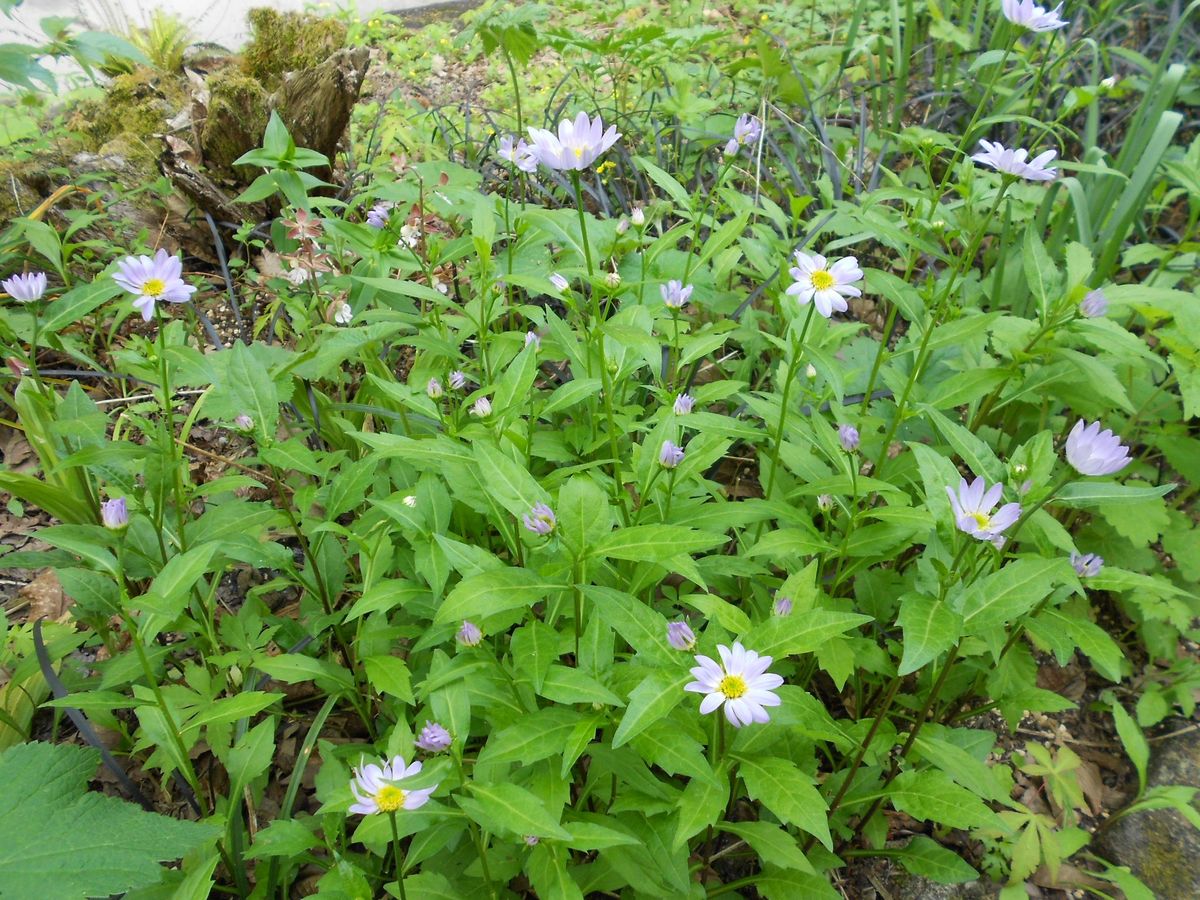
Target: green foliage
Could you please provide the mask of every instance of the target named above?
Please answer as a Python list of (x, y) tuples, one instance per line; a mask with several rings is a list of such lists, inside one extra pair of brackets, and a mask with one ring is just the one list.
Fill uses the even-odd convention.
[(146, 812), (129, 803), (87, 790), (87, 784), (98, 764), (97, 752), (76, 746), (29, 743), (0, 752), (0, 831), (7, 835), (0, 853), (0, 891), (17, 896), (43, 893), (51, 883), (59, 896), (98, 896), (121, 893), (158, 882), (165, 872), (157, 863), (178, 859), (210, 843), (219, 833), (214, 827)]
[[(470, 65), (486, 86), (463, 109), (439, 96), (363, 102), (337, 161), (300, 146), (245, 75), (212, 78), (210, 106), (258, 122), (219, 163), (259, 172), (236, 202), (255, 205), (216, 268), (188, 257), (193, 302), (158, 306), (154, 323), (129, 330), (112, 263), (155, 242), (87, 243), (45, 210), (12, 223), (2, 238), (16, 265), (52, 272), (46, 300), (0, 309), (0, 336), (23, 376), (10, 397), (38, 470), (0, 472), (0, 487), (57, 519), (7, 564), (51, 567), (72, 599), (78, 628), (63, 626), (46, 650), (70, 693), (46, 706), (82, 709), (220, 829), (217, 855), (194, 852), (173, 879), (242, 896), (294, 892), (314, 872), (319, 895), (542, 896), (834, 896), (835, 870), (875, 854), (944, 884), (994, 877), (1011, 897), (1076, 865), (1136, 896), (1136, 880), (1087, 856), (1084, 764), (1070, 748), (1033, 742), (1004, 754), (995, 731), (1035, 714), (1108, 716), (1138, 777), (1136, 808), (1186, 807), (1188, 790), (1150, 787), (1150, 728), (1194, 709), (1200, 668), (1177, 648), (1197, 634), (1200, 320), (1195, 312), (1200, 150), (1179, 141), (1196, 101), (1170, 32), (1148, 55), (1129, 51), (1113, 11), (1083, 12), (1070, 31), (1021, 34), (983, 11), (921, 3), (753, 7), (738, 0), (729, 19), (681, 1), (638, 5), (600, 28), (601, 10), (570, 3), (480, 9), (455, 43), (444, 24), (404, 34), (383, 20), (350, 30), (437, 89)], [(524, 169), (496, 154), (495, 137), (583, 112), (600, 113), (622, 136), (583, 169)], [(344, 41), (344, 29), (258, 10), (247, 65), (265, 80), (324, 58)], [(1059, 153), (1057, 178), (1039, 182), (971, 160), (979, 139)], [(711, 701), (695, 667), (737, 645), (768, 657), (770, 687), (740, 689), (730, 662)], [(1110, 428), (1131, 457), (1118, 471), (1089, 476), (1069, 436), (1079, 420)], [(120, 376), (103, 403), (34, 371), (50, 355)], [(24, 629), (14, 629), (2, 662), (39, 700), (46, 690)], [(847, 278), (846, 310), (807, 302), (803, 264)], [(237, 334), (218, 349), (200, 320), (232, 303)], [(1051, 690), (1056, 665), (1087, 674), (1079, 702)], [(10, 740), (26, 740), (34, 712), (7, 693)], [(423, 764), (383, 793), (367, 765)], [(980, 478), (998, 500), (976, 510), (959, 485)], [(101, 525), (101, 502), (123, 497), (129, 524)], [(106, 651), (89, 669), (70, 657), (80, 643)], [(765, 702), (751, 724), (733, 714), (745, 696)]]

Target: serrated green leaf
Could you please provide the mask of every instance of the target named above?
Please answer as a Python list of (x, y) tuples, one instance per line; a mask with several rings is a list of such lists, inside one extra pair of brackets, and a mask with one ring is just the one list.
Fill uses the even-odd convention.
[(158, 862), (179, 859), (220, 835), (219, 827), (152, 814), (119, 799), (85, 790), (100, 758), (94, 750), (71, 745), (32, 743), (15, 746), (0, 755), (0, 834), (6, 836), (0, 844), (0, 895), (15, 897), (46, 897), (48, 891), (59, 897), (108, 896), (157, 883), (165, 874)]
[(949, 608), (945, 603), (926, 595), (911, 593), (901, 596), (898, 623), (903, 631), (903, 655), (897, 674), (903, 676), (916, 671), (950, 649), (961, 635), (962, 617)]
[(408, 666), (403, 659), (389, 655), (370, 656), (362, 660), (368, 680), (377, 691), (395, 696), (408, 704), (415, 703)]
[(652, 562), (662, 562), (680, 554), (688, 554), (710, 549), (725, 543), (727, 537), (677, 525), (644, 525), (618, 529), (598, 540), (591, 549), (590, 555), (615, 559)]
[(729, 798), (728, 780), (723, 771), (718, 778), (692, 778), (684, 789), (677, 803), (678, 817), (675, 833), (671, 846), (675, 851), (685, 845), (689, 839), (717, 821), (723, 813)]
[(772, 616), (747, 634), (742, 641), (745, 646), (760, 654), (780, 658), (811, 652), (830, 638), (844, 633), (870, 620), (869, 616), (825, 610), (811, 610), (801, 615)]
[(486, 785), (470, 783), (471, 797), (455, 797), (458, 803), (471, 818), (491, 831), (516, 837), (532, 836), (562, 840), (570, 840), (570, 834), (558, 823), (558, 819), (547, 810), (542, 800), (535, 794), (517, 785), (509, 783)]
[(561, 585), (553, 583), (526, 569), (509, 568), (489, 572), (463, 579), (445, 598), (434, 617), (434, 625), (440, 625), (469, 619), (476, 620), (505, 611), (531, 606), (552, 591), (561, 590)]
[(1058, 585), (1069, 581), (1074, 575), (1067, 559), (1055, 558), (1051, 559), (1020, 559), (1010, 562), (997, 572), (976, 581), (963, 592), (961, 610), (964, 632), (973, 635), (979, 635), (1015, 619), (1030, 611)]
[(746, 821), (744, 822), (722, 822), (719, 827), (723, 831), (737, 835), (746, 841), (764, 863), (783, 868), (806, 872), (816, 872), (800, 848), (795, 838), (781, 827), (771, 822), (759, 821)]
[(560, 753), (564, 745), (581, 720), (581, 715), (576, 711), (560, 707), (547, 707), (524, 717), (517, 722), (491, 735), (479, 756), (479, 764), (519, 763), (524, 767)]
[(681, 702), (684, 696), (683, 686), (692, 679), (689, 674), (680, 674), (673, 678), (659, 671), (652, 671), (630, 693), (625, 713), (612, 739), (612, 748), (618, 748), (667, 715)]
[(888, 795), (896, 809), (921, 820), (930, 820), (950, 827), (966, 829), (999, 824), (996, 815), (972, 792), (956, 784), (944, 773), (932, 770), (922, 771), (910, 770), (899, 775), (889, 789)]
[(784, 823), (792, 825), (816, 837), (827, 849), (832, 850), (832, 842), (826, 814), (827, 803), (813, 785), (811, 778), (800, 771), (792, 761), (779, 758), (770, 757), (761, 759), (741, 758), (739, 770), (750, 798), (758, 800)]
[(979, 878), (979, 873), (957, 854), (924, 835), (917, 835), (901, 850), (895, 856), (907, 871), (915, 875), (927, 878), (939, 883), (952, 884), (972, 882)]

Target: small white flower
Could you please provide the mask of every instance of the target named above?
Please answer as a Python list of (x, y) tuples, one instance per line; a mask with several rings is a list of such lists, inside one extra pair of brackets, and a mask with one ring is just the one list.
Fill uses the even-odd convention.
[(349, 325), (353, 318), (353, 310), (349, 303), (341, 302), (337, 307), (334, 316), (334, 321), (340, 325)]
[(1096, 289), (1087, 293), (1079, 305), (1080, 314), (1088, 318), (1104, 317), (1108, 310), (1108, 301), (1102, 289)]
[(526, 333), (524, 340), (524, 345), (527, 349), (531, 345), (535, 345), (535, 351), (541, 349), (541, 338), (536, 332), (531, 330)]
[(289, 270), (286, 274), (287, 279), (293, 286), (298, 287), (303, 285), (308, 279), (308, 272), (302, 268), (297, 267)]
[(644, 209), (640, 206), (633, 209), (630, 214), (630, 220), (634, 227), (640, 228), (645, 225), (645, 216)]
[(628, 230), (630, 226), (630, 222), (628, 218), (622, 217), (618, 222), (616, 229), (617, 235), (624, 235)]
[(485, 396), (478, 399), (473, 405), (470, 411), (470, 414), (480, 418), (484, 418), (492, 414), (492, 406), (489, 398)]
[(1035, 32), (1045, 32), (1057, 30), (1067, 26), (1069, 22), (1062, 19), (1059, 14), (1063, 7), (1062, 3), (1049, 12), (1044, 8), (1035, 4), (1032, 0), (1002, 0), (1002, 11), (1004, 15), (1010, 22)]
[(855, 257), (842, 257), (829, 264), (823, 255), (809, 255), (797, 250), (794, 255), (797, 265), (789, 270), (794, 282), (785, 292), (796, 297), (801, 306), (813, 302), (818, 313), (828, 319), (834, 311), (843, 312), (848, 309), (847, 298), (861, 297), (861, 290), (853, 286), (864, 278)]
[(1010, 149), (997, 142), (981, 140), (980, 144), (984, 151), (972, 155), (971, 159), (1003, 173), (1035, 181), (1050, 181), (1056, 178), (1058, 170), (1048, 165), (1057, 156), (1057, 151), (1052, 149), (1044, 152), (1032, 159), (1027, 160), (1028, 151), (1024, 149)]
[(695, 398), (690, 394), (685, 392), (676, 397), (673, 406), (673, 410), (676, 415), (681, 416), (690, 414), (694, 408)]
[(550, 283), (560, 292), (565, 292), (569, 287), (569, 283), (567, 279), (557, 272), (550, 275), (549, 278)]
[(660, 285), (660, 294), (664, 304), (670, 309), (678, 310), (687, 304), (695, 288), (692, 284), (684, 285), (680, 280), (669, 280), (666, 284)]
[(611, 271), (605, 275), (605, 284), (611, 289), (615, 289), (621, 285), (621, 275), (616, 271)]
[(444, 295), (449, 295), (449, 288), (447, 284), (437, 277), (435, 275), (432, 279), (431, 286), (436, 290)]
[(39, 271), (26, 274), (17, 274), (0, 282), (0, 286), (14, 300), (20, 303), (31, 303), (41, 299), (47, 287), (47, 277), (45, 273)]
[(780, 697), (771, 691), (784, 683), (781, 676), (766, 672), (773, 659), (769, 656), (759, 656), (756, 652), (747, 650), (737, 641), (731, 648), (718, 644), (720, 664), (706, 656), (698, 655), (694, 658), (698, 664), (689, 671), (696, 680), (686, 685), (684, 690), (706, 694), (700, 705), (700, 714), (707, 714), (724, 705), (726, 718), (737, 728), (755, 722), (764, 723), (770, 720), (765, 708), (781, 705)]
[(426, 804), (437, 786), (415, 790), (404, 790), (397, 786), (397, 782), (417, 776), (422, 771), (422, 765), (418, 760), (407, 766), (402, 756), (396, 756), (389, 762), (385, 761), (382, 766), (370, 763), (353, 770), (354, 777), (349, 786), (357, 802), (349, 808), (350, 814), (370, 815), (380, 813), (393, 814), (401, 810), (415, 810)]
[(557, 135), (544, 129), (529, 128), (528, 132), (533, 143), (533, 152), (540, 163), (548, 168), (559, 170), (581, 170), (589, 168), (598, 157), (612, 146), (621, 136), (612, 125), (605, 131), (600, 115), (592, 119), (584, 112), (580, 112), (574, 121), (565, 119), (560, 122)]
[(417, 498), (413, 495), (406, 495), (402, 501), (404, 505), (410, 508), (415, 508), (417, 504)]
[(990, 541), (998, 547), (1002, 546), (1003, 541), (1001, 533), (1017, 521), (1021, 513), (1021, 506), (1017, 503), (1007, 503), (994, 512), (994, 508), (1001, 499), (1003, 486), (998, 483), (989, 488), (981, 476), (969, 484), (965, 479), (960, 479), (960, 485), (957, 492), (948, 485), (946, 489), (958, 529), (977, 539)]
[(406, 224), (400, 228), (400, 241), (409, 248), (415, 248), (419, 242), (421, 235), (420, 229), (416, 226), (411, 224)]
[(811, 363), (807, 365), (805, 371), (806, 378), (809, 380), (816, 380), (818, 373), (815, 367)]

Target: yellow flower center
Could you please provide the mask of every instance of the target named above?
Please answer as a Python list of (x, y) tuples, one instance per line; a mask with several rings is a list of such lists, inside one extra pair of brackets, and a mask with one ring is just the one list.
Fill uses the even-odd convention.
[(735, 675), (726, 675), (721, 681), (718, 686), (718, 690), (728, 699), (737, 699), (743, 696), (747, 692), (748, 688), (745, 681), (741, 676)]
[(578, 147), (574, 149), (574, 153), (577, 159), (580, 159), (582, 156), (584, 151), (582, 147)]
[(393, 785), (386, 785), (379, 790), (375, 798), (376, 804), (381, 812), (388, 813), (392, 813), (402, 808), (405, 800), (405, 793), (401, 790)]
[(813, 287), (817, 290), (827, 290), (833, 287), (835, 283), (834, 277), (827, 270), (817, 270), (812, 273), (811, 280)]
[(987, 515), (980, 512), (974, 512), (969, 514), (976, 522), (980, 529), (987, 529), (990, 524), (990, 516)]
[(163, 280), (156, 278), (152, 278), (145, 281), (142, 289), (144, 294), (153, 297), (161, 296), (164, 292), (166, 286)]

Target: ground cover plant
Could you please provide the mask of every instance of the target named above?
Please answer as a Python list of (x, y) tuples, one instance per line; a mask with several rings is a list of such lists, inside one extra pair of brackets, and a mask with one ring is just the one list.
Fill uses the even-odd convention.
[[(1110, 727), (1131, 768), (1128, 814), (1169, 806), (1200, 826), (1191, 787), (1150, 784), (1148, 730), (1195, 713), (1200, 459), (1200, 304), (1195, 293), (1200, 181), (1193, 5), (862, 2), (850, 4), (631, 4), (610, 22), (586, 4), (493, 6), (413, 32), (386, 18), (347, 24), (347, 39), (379, 57), (336, 159), (299, 145), (279, 114), (233, 167), (245, 175), (237, 223), (186, 206), (157, 177), (120, 195), (159, 215), (158, 228), (133, 227), (73, 177), (0, 232), (6, 420), (27, 444), (27, 462), (0, 470), (10, 516), (40, 525), (2, 564), (56, 583), (70, 608), (7, 611), (0, 653), (0, 834), (35, 833), (47, 851), (0, 841), (0, 892), (24, 897), (58, 877), (65, 896), (814, 897), (856, 896), (847, 876), (862, 861), (884, 858), (935, 882), (993, 881), (1005, 899), (1070, 890), (1142, 899), (1155, 893), (1098, 846), (1100, 778), (1069, 744), (1023, 739), (1020, 723), (1084, 713)], [(57, 139), (25, 129), (9, 139), (15, 159)], [(212, 241), (202, 249), (176, 237), (190, 222)], [(108, 794), (84, 789), (99, 760)], [(1054, 674), (1079, 675), (1072, 698)]]

